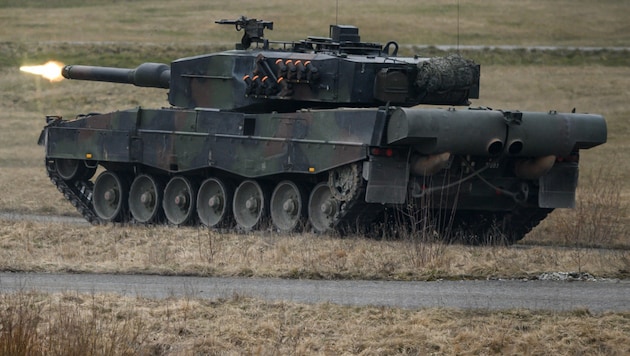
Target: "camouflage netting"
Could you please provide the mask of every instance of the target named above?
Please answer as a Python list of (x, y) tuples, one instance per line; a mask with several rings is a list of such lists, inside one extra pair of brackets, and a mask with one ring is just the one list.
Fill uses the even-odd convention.
[(440, 93), (457, 90), (463, 90), (467, 89), (477, 82), (479, 77), (479, 67), (471, 60), (465, 59), (457, 55), (451, 55), (447, 57), (436, 57), (424, 62), (418, 64), (418, 72), (416, 80), (416, 85), (423, 91), (427, 93)]

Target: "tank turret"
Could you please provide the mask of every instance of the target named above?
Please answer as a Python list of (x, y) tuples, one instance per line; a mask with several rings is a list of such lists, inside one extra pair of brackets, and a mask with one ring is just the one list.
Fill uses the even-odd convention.
[[(140, 107), (101, 114), (80, 115), (70, 120), (50, 115), (39, 141), (45, 146), (47, 172), (52, 182), (90, 223), (131, 222), (146, 224), (202, 224), (212, 228), (256, 229), (269, 227), (282, 232), (305, 230), (319, 232), (359, 230), (367, 232), (389, 226), (393, 215), (399, 224), (389, 232), (413, 231), (419, 219), (432, 220), (423, 224), (450, 241), (456, 236), (465, 242), (514, 242), (522, 238), (554, 209), (573, 207), (578, 177), (579, 151), (606, 143), (607, 131), (603, 116), (592, 114), (468, 108), (471, 99), (479, 98), (480, 65), (456, 55), (436, 58), (399, 57), (397, 42), (382, 44), (361, 41), (357, 26), (331, 25), (328, 37), (309, 37), (300, 41), (268, 41), (263, 31), (273, 29), (273, 22), (241, 17), (235, 20), (219, 20), (220, 25), (232, 25), (244, 34), (235, 49), (174, 60), (170, 64), (144, 63), (133, 69), (71, 65), (62, 69), (65, 78), (112, 82), (167, 89), (171, 107), (155, 109)], [(439, 104), (447, 107), (419, 108), (417, 104)], [(99, 166), (103, 172), (92, 180)]]
[[(385, 45), (361, 42), (358, 27), (342, 25), (330, 25), (330, 38), (311, 37), (298, 42), (270, 42), (263, 38), (263, 29), (273, 29), (273, 23), (254, 19), (241, 18), (233, 21), (221, 20), (216, 23), (234, 25), (245, 33), (235, 50), (179, 59), (172, 62), (169, 68), (164, 64), (146, 63), (133, 70), (84, 66), (65, 66), (63, 76), (70, 79), (106, 81), (152, 87), (170, 88), (169, 101), (171, 105), (184, 108), (209, 107), (232, 111), (253, 112), (277, 111), (288, 112), (305, 108), (372, 107), (386, 104), (408, 106), (422, 104), (469, 105), (468, 98), (479, 98), (479, 65), (458, 56), (439, 58), (397, 57), (398, 45), (392, 41)], [(253, 43), (257, 47), (248, 50)]]

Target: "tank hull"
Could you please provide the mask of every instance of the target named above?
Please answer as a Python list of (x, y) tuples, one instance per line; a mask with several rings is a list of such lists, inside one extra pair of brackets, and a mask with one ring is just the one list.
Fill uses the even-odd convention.
[[(521, 238), (553, 208), (573, 207), (578, 175), (577, 151), (606, 141), (606, 124), (599, 115), (544, 113), (521, 113), (517, 122), (511, 120), (514, 114), (487, 109), (437, 109), (382, 107), (370, 109), (304, 110), (292, 113), (250, 114), (201, 109), (133, 109), (66, 120), (52, 119), (42, 133), (41, 143), (45, 146), (48, 171), (53, 181), (90, 221), (95, 223), (125, 221), (143, 223), (202, 224), (214, 227), (233, 227), (248, 230), (264, 226), (283, 231), (304, 229), (322, 232), (360, 228), (363, 232), (378, 229), (387, 218), (410, 208), (413, 214), (450, 215), (448, 230), (470, 225), (473, 220), (490, 219), (504, 226), (502, 232), (513, 242)], [(542, 127), (563, 140), (541, 140), (537, 132)], [(89, 176), (97, 166), (106, 171), (92, 181)], [(518, 223), (504, 224), (519, 215)], [(480, 231), (470, 235), (479, 240)]]

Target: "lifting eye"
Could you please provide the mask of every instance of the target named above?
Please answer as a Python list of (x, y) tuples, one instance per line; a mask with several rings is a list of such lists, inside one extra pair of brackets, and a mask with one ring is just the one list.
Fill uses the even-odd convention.
[[(383, 47), (382, 52), (387, 56), (389, 56), (396, 57), (398, 52), (399, 47), (396, 41), (390, 41)], [(392, 46), (394, 47), (393, 51), (390, 56), (390, 46)]]

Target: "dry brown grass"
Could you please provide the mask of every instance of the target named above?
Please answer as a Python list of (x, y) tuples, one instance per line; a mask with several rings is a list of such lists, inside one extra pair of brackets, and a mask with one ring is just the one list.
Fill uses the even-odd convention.
[[(579, 248), (593, 239), (568, 239), (578, 226), (566, 222), (583, 222), (596, 211), (604, 228), (609, 224), (608, 216), (614, 213), (614, 236), (605, 236), (612, 245), (628, 245), (628, 216), (627, 205), (630, 195), (630, 166), (626, 165), (630, 127), (630, 68), (609, 62), (603, 52), (601, 65), (557, 65), (534, 60), (537, 65), (482, 65), (482, 98), (473, 104), (497, 108), (531, 110), (588, 111), (605, 115), (609, 126), (609, 144), (582, 153), (579, 209), (555, 212), (523, 242), (571, 246), (564, 249), (541, 247), (520, 248), (447, 246), (406, 240), (378, 241), (354, 237), (343, 239), (304, 234), (292, 236), (219, 234), (202, 229), (157, 227), (87, 227), (54, 223), (0, 221), (0, 270), (132, 272), (229, 276), (240, 275), (322, 278), (354, 278), (407, 279), (517, 277), (532, 276), (544, 271), (581, 270), (600, 276), (628, 277), (630, 258), (628, 252)], [(264, 302), (236, 296), (229, 300), (203, 301), (187, 298), (163, 301), (103, 296), (22, 293), (0, 296), (0, 354), (19, 354), (6, 349), (7, 322), (23, 320), (26, 340), (33, 342), (30, 354), (67, 354), (82, 342), (122, 354), (343, 354), (584, 354), (620, 355), (629, 353), (630, 317), (627, 313), (592, 315), (583, 309), (573, 312), (414, 310)], [(327, 35), (328, 24), (335, 22), (334, 0), (297, 8), (295, 3), (277, 0), (228, 2), (145, 0), (0, 0), (0, 65), (0, 211), (78, 216), (45, 177), (42, 148), (34, 145), (47, 114), (69, 117), (79, 113), (104, 112), (136, 106), (159, 107), (166, 104), (165, 91), (99, 83), (62, 82), (55, 84), (17, 72), (18, 64), (67, 55), (74, 60), (104, 57), (106, 63), (141, 63), (147, 53), (161, 47), (158, 57), (192, 48), (191, 43), (221, 43), (228, 46), (237, 41), (240, 35), (210, 23), (216, 19), (246, 15), (275, 21), (276, 29), (267, 36), (276, 39), (300, 39), (307, 35)], [(460, 44), (630, 46), (627, 1), (524, 1), (507, 3), (499, 1), (340, 1), (339, 22), (359, 25), (363, 40), (385, 42), (394, 38), (402, 44), (456, 44), (457, 3), (461, 3)], [(50, 41), (99, 41), (132, 42), (123, 49), (91, 43), (71, 54)], [(618, 190), (604, 190), (606, 199), (593, 210), (601, 191), (589, 188), (595, 183)], [(139, 47), (135, 53), (133, 43), (152, 42), (158, 47)], [(493, 63), (519, 63), (513, 56)]]
[(23, 339), (22, 349), (30, 347), (28, 355), (66, 355), (73, 350), (80, 350), (85, 355), (131, 354), (140, 355), (255, 354), (329, 355), (348, 354), (377, 355), (405, 354), (470, 355), (486, 354), (622, 355), (630, 352), (630, 316), (626, 313), (608, 313), (594, 315), (585, 310), (562, 313), (520, 310), (494, 312), (439, 309), (406, 310), (386, 307), (347, 307), (330, 304), (309, 305), (280, 302), (267, 302), (236, 295), (232, 298), (208, 301), (191, 298), (156, 300), (105, 295), (98, 296), (70, 293), (48, 295), (23, 292), (0, 297), (0, 354), (20, 355), (15, 349), (3, 354), (7, 347)]
[(577, 201), (575, 209), (564, 209), (558, 210), (534, 232), (530, 236), (527, 242), (578, 247), (604, 247), (613, 248), (618, 247), (627, 248), (630, 231), (629, 204), (627, 199), (622, 195), (626, 192), (621, 188), (625, 183), (617, 175), (604, 169), (584, 175), (578, 192)]
[(248, 234), (221, 233), (200, 228), (89, 226), (82, 227), (57, 223), (15, 222), (0, 221), (0, 270), (69, 272), (177, 274), (182, 275), (279, 277), (286, 278), (417, 280), (485, 278), (530, 278), (547, 271), (582, 271), (603, 277), (627, 277), (630, 270), (630, 252), (622, 250), (599, 250), (580, 248), (524, 247), (471, 247), (404, 240), (376, 240), (359, 237), (336, 238), (302, 234), (291, 236), (266, 233)]
[(360, 26), (362, 38), (371, 41), (385, 42), (394, 39), (404, 44), (457, 44), (457, 12), (459, 3), (460, 43), (468, 44), (551, 45), (630, 46), (630, 39), (627, 35), (630, 30), (625, 14), (630, 13), (630, 5), (627, 1), (611, 0), (594, 2), (586, 0), (530, 0), (507, 3), (499, 0), (433, 1), (416, 1), (362, 0), (344, 1), (328, 0), (301, 6), (286, 1), (270, 0), (265, 2), (246, 0), (235, 2), (192, 0), (179, 0), (89, 1), (1, 0), (0, 24), (8, 30), (1, 32), (0, 41), (30, 42), (53, 41), (125, 41), (170, 43), (179, 42), (232, 43), (239, 39), (238, 35), (226, 37), (228, 29), (219, 28), (213, 21), (224, 18), (235, 18), (241, 15), (275, 21), (275, 29), (267, 36), (273, 39), (299, 40), (307, 35), (328, 36), (328, 25), (336, 22), (337, 14), (335, 6), (339, 3), (338, 22)]
[(0, 295), (0, 355), (15, 356), (50, 355), (137, 355), (146, 339), (147, 332), (140, 318), (126, 318), (120, 314), (125, 309), (119, 303), (105, 302), (105, 298), (71, 295), (54, 296), (20, 292), (20, 293)]

